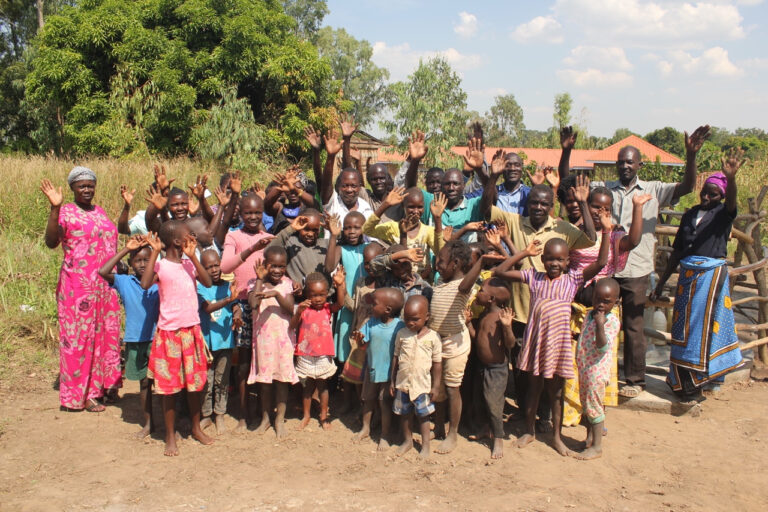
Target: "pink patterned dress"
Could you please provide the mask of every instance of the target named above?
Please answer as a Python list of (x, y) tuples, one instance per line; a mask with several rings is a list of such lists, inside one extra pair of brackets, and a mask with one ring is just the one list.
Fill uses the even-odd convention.
[[(295, 332), (289, 328), (292, 314), (283, 310), (276, 298), (266, 298), (261, 301), (258, 311), (253, 310), (253, 354), (248, 383), (271, 383), (275, 381), (296, 384), (299, 380), (294, 366), (293, 357), (296, 343), (295, 338)], [(292, 282), (288, 277), (283, 277), (280, 283), (272, 288), (285, 297), (292, 293)]]
[(62, 406), (73, 409), (83, 409), (88, 399), (102, 397), (106, 391), (120, 388), (122, 384), (120, 360), (120, 327), (119, 304), (117, 294), (97, 273), (103, 262), (115, 254), (117, 243), (117, 229), (102, 208), (96, 206), (90, 211), (83, 210), (75, 204), (70, 203), (62, 206), (59, 215), (59, 224), (62, 230), (61, 241), (64, 255), (56, 293), (58, 305), (60, 348), (60, 401)]
[[(620, 246), (621, 240), (626, 236), (628, 236), (626, 232), (619, 230), (611, 232), (607, 264), (601, 269), (597, 275), (590, 280), (584, 283), (585, 288), (593, 282), (606, 277), (611, 277), (625, 268), (630, 251), (621, 251)], [(602, 241), (601, 231), (597, 231), (597, 243), (591, 247), (583, 249), (571, 249), (569, 255), (569, 270), (573, 271), (576, 270), (582, 271), (591, 264), (597, 261)]]
[(580, 401), (584, 412), (591, 424), (603, 422), (605, 416), (603, 403), (606, 384), (609, 382), (613, 365), (613, 346), (618, 342), (617, 337), (621, 328), (621, 324), (618, 316), (612, 313), (607, 314), (604, 329), (607, 344), (601, 348), (597, 347), (596, 328), (592, 312), (587, 315), (584, 324), (583, 331), (579, 339), (576, 354), (576, 360), (578, 368)]

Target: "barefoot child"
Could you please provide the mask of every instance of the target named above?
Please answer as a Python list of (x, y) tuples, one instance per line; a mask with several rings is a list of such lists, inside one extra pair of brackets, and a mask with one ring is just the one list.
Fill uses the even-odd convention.
[[(152, 250), (142, 236), (135, 236), (128, 240), (124, 248), (104, 263), (98, 273), (118, 292), (125, 309), (125, 330), (123, 338), (125, 345), (125, 375), (128, 380), (138, 380), (140, 384), (140, 397), (144, 420), (144, 426), (135, 436), (141, 440), (153, 431), (151, 391), (152, 382), (147, 376), (148, 361), (152, 337), (157, 322), (159, 302), (157, 285), (152, 285), (147, 291), (142, 288), (140, 282), (149, 262)], [(133, 271), (133, 275), (112, 273), (113, 268), (129, 253), (128, 263)]]
[(291, 225), (283, 229), (270, 243), (270, 247), (275, 245), (284, 247), (288, 255), (287, 275), (296, 283), (302, 283), (307, 276), (314, 272), (325, 273), (325, 264), (329, 240), (319, 238), (320, 229), (324, 226), (325, 221), (321, 213), (314, 209), (307, 209), (292, 221)]
[(505, 435), (502, 416), (509, 373), (509, 367), (507, 355), (516, 342), (511, 326), (514, 315), (509, 308), (510, 293), (504, 282), (498, 278), (491, 278), (484, 281), (476, 295), (475, 302), (484, 309), (480, 317), (474, 343), (479, 365), (479, 380), (482, 384), (482, 393), (486, 407), (486, 416), (490, 427), (493, 444), (491, 458), (498, 459), (503, 456), (503, 439)]
[(420, 457), (427, 458), (430, 454), (430, 439), (431, 435), (429, 417), (435, 410), (433, 399), (438, 393), (442, 368), (442, 341), (437, 333), (426, 326), (429, 319), (429, 302), (425, 296), (412, 296), (405, 302), (403, 318), (406, 326), (398, 331), (395, 342), (395, 347), (391, 366), (390, 395), (394, 397), (393, 412), (401, 418), (403, 441), (396, 453), (401, 457), (413, 447), (411, 424), (414, 413), (418, 419), (421, 442)]
[(306, 276), (303, 292), (305, 300), (299, 304), (290, 322), (290, 328), (294, 330), (298, 329), (298, 342), (296, 348), (296, 371), (303, 387), (302, 397), (303, 407), (303, 417), (298, 430), (304, 429), (310, 421), (310, 411), (313, 393), (317, 390), (320, 400), (320, 412), (319, 421), (323, 429), (329, 429), (331, 425), (328, 419), (328, 409), (329, 393), (326, 381), (335, 374), (333, 333), (331, 326), (333, 314), (341, 309), (346, 295), (344, 268), (340, 266), (332, 278), (337, 292), (335, 304), (328, 304), (329, 284), (324, 275), (318, 272), (313, 272)]
[(552, 238), (546, 242), (541, 258), (546, 272), (538, 272), (531, 268), (520, 271), (508, 270), (524, 258), (531, 258), (540, 255), (539, 241), (534, 241), (523, 251), (508, 259), (494, 270), (494, 276), (527, 284), (530, 289), (531, 299), (530, 311), (521, 350), (516, 365), (529, 376), (529, 386), (525, 403), (526, 424), (525, 433), (516, 444), (521, 448), (534, 441), (537, 408), (542, 390), (546, 390), (549, 397), (554, 429), (553, 446), (563, 456), (567, 455), (567, 450), (560, 437), (562, 425), (562, 393), (564, 379), (574, 377), (573, 365), (573, 351), (569, 321), (572, 301), (583, 282), (592, 278), (606, 264), (612, 226), (610, 212), (602, 212), (600, 217), (603, 228), (600, 252), (596, 261), (584, 268), (583, 272), (578, 270), (568, 272), (569, 254), (568, 243), (560, 238)]
[[(179, 452), (176, 442), (175, 421), (175, 395), (186, 388), (192, 423), (192, 436), (206, 446), (214, 441), (200, 429), (200, 392), (204, 390), (207, 376), (207, 362), (205, 354), (205, 344), (200, 327), (195, 279), (205, 286), (212, 286), (212, 280), (195, 255), (196, 243), (185, 222), (170, 220), (161, 225), (160, 238), (151, 233), (145, 238), (153, 251), (141, 281), (141, 287), (147, 290), (156, 282), (158, 286), (159, 300), (159, 319), (149, 358), (148, 377), (154, 379), (155, 392), (163, 396), (163, 408), (166, 432), (165, 439), (165, 456), (176, 456)], [(164, 244), (166, 257), (157, 261)]]
[(262, 420), (257, 431), (264, 432), (270, 425), (270, 418), (273, 407), (272, 403), (273, 387), (277, 411), (273, 425), (277, 438), (282, 439), (285, 435), (285, 415), (289, 384), (296, 384), (299, 380), (292, 361), (295, 348), (295, 330), (289, 328), (294, 307), (293, 288), (291, 280), (285, 275), (287, 263), (287, 252), (281, 247), (273, 246), (264, 250), (264, 262), (257, 262), (255, 270), (257, 279), (249, 296), (249, 301), (254, 313), (253, 327), (254, 337), (253, 354), (248, 384), (258, 383), (262, 409)]
[(588, 423), (585, 450), (579, 453), (570, 453), (576, 458), (586, 460), (600, 457), (602, 453), (603, 426), (605, 417), (603, 402), (605, 394), (605, 388), (610, 378), (613, 355), (612, 346), (618, 342), (617, 337), (621, 327), (620, 321), (617, 315), (611, 312), (619, 298), (620, 288), (617, 282), (611, 278), (603, 278), (595, 284), (593, 298), (593, 310), (587, 315), (577, 347), (576, 358), (578, 369), (580, 402)]
[(364, 343), (366, 347), (367, 366), (363, 384), (362, 396), (363, 402), (363, 427), (354, 439), (359, 442), (369, 437), (371, 421), (377, 402), (381, 413), (381, 435), (378, 447), (379, 452), (386, 449), (390, 446), (388, 437), (391, 420), (391, 403), (388, 391), (390, 376), (390, 367), (394, 351), (395, 340), (397, 333), (404, 325), (399, 317), (404, 301), (402, 292), (394, 288), (380, 288), (371, 293), (372, 302), (371, 317), (361, 329), (353, 334), (357, 343)]
[(235, 345), (234, 332), (242, 323), (242, 310), (237, 302), (239, 293), (236, 282), (229, 283), (223, 280), (219, 256), (214, 250), (206, 250), (202, 253), (200, 263), (211, 277), (213, 284), (210, 288), (198, 283), (197, 288), (200, 305), (200, 321), (202, 333), (213, 358), (208, 367), (207, 380), (201, 410), (201, 429), (211, 425), (211, 415), (215, 414), (216, 433), (221, 434), (225, 431), (224, 418), (227, 408), (229, 380), (233, 350)]

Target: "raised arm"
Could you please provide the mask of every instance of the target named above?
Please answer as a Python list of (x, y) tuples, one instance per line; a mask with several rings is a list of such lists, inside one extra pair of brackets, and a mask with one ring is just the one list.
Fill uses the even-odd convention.
[(481, 184), (484, 185), (488, 178), (482, 171), (484, 160), (484, 151), (482, 139), (473, 137), (468, 140), (468, 146), (463, 158), (466, 165), (471, 168), (475, 176), (477, 176)]
[(238, 296), (240, 291), (237, 287), (237, 285), (234, 281), (230, 283), (229, 290), (229, 295), (221, 300), (212, 302), (204, 301), (202, 306), (204, 311), (209, 314), (219, 310), (237, 301)]
[(212, 286), (213, 282), (210, 275), (201, 264), (196, 255), (197, 242), (194, 236), (189, 234), (183, 239), (182, 249), (184, 253), (194, 265), (197, 275), (197, 279), (203, 286), (208, 287)]
[(613, 226), (610, 212), (601, 212), (600, 217), (602, 231), (601, 242), (597, 260), (586, 267), (583, 271), (583, 278), (585, 282), (590, 280), (598, 274), (599, 272), (607, 263)]
[(148, 245), (143, 236), (138, 235), (129, 239), (126, 243), (124, 247), (113, 256), (104, 262), (98, 271), (99, 275), (109, 283), (110, 285), (114, 283), (114, 275), (112, 271), (117, 264), (130, 252), (141, 247)]
[(587, 236), (593, 241), (595, 241), (597, 237), (595, 226), (587, 201), (588, 201), (590, 188), (589, 187), (590, 182), (588, 177), (584, 174), (576, 176), (576, 186), (571, 188), (575, 198), (578, 202), (581, 213), (584, 229)]
[(318, 187), (321, 187), (322, 170), (321, 159), (322, 139), (320, 134), (310, 125), (305, 128), (305, 138), (309, 143), (312, 148), (313, 158), (313, 172), (315, 181)]
[(120, 185), (120, 194), (124, 201), (123, 208), (118, 218), (117, 225), (118, 233), (126, 235), (130, 235), (129, 219), (130, 213), (130, 207), (135, 193), (135, 189), (129, 190), (126, 185)]
[(406, 172), (405, 179), (405, 188), (413, 187), (418, 185), (418, 169), (421, 161), (427, 153), (428, 147), (425, 143), (425, 136), (423, 132), (415, 130), (409, 140), (409, 151), (408, 160), (409, 166)]
[(335, 303), (331, 305), (331, 311), (335, 313), (343, 308), (346, 296), (346, 274), (343, 265), (338, 265), (335, 273), (332, 278), (333, 284), (336, 290), (336, 298)]
[(464, 276), (458, 288), (460, 293), (469, 293), (477, 280), (483, 268), (484, 264), (490, 261), (494, 261), (498, 262), (502, 261), (506, 258), (502, 255), (490, 254), (485, 254), (481, 256)]
[(491, 210), (497, 199), (497, 192), (496, 183), (498, 179), (503, 173), (504, 161), (506, 154), (503, 150), (498, 150), (494, 155), (492, 159), (489, 179), (485, 183), (481, 200), (481, 211), (485, 219), (491, 219)]
[(565, 126), (560, 129), (560, 142), (562, 150), (558, 167), (558, 173), (561, 180), (566, 178), (570, 172), (570, 158), (571, 152), (576, 142), (578, 134), (571, 126)]
[(639, 245), (642, 236), (643, 222), (643, 205), (652, 199), (651, 194), (635, 194), (632, 198), (633, 206), (632, 219), (628, 235), (621, 238), (619, 249), (622, 251), (630, 251)]
[(539, 255), (542, 250), (540, 241), (534, 239), (525, 250), (519, 251), (514, 255), (506, 260), (494, 269), (492, 276), (513, 281), (522, 281), (522, 272), (515, 270), (510, 270), (526, 257), (534, 257)]
[(357, 124), (354, 123), (354, 117), (343, 112), (338, 118), (342, 135), (342, 169), (351, 166), (351, 138), (357, 128)]
[(697, 172), (696, 157), (703, 144), (710, 135), (710, 125), (699, 126), (690, 136), (684, 131), (686, 154), (686, 161), (684, 177), (682, 182), (677, 184), (672, 198), (677, 199), (693, 191), (696, 181)]
[(727, 157), (721, 158), (722, 172), (726, 177), (727, 183), (725, 199), (726, 209), (731, 213), (735, 213), (737, 209), (737, 187), (735, 178), (738, 171), (745, 163), (744, 152), (741, 148), (732, 148)]
[(162, 243), (154, 232), (149, 232), (145, 237), (146, 242), (152, 249), (150, 259), (144, 272), (140, 283), (141, 287), (145, 290), (149, 289), (155, 281), (156, 276), (155, 271), (155, 265), (163, 246)]
[(147, 189), (145, 198), (148, 203), (145, 213), (145, 223), (148, 231), (158, 232), (162, 223), (162, 219), (159, 217), (164, 210), (167, 203), (167, 197), (163, 195), (160, 189), (156, 184)]
[(63, 235), (62, 230), (59, 224), (59, 214), (61, 206), (63, 202), (63, 196), (62, 187), (55, 188), (48, 179), (42, 180), (40, 189), (48, 199), (51, 206), (46, 226), (45, 235), (45, 240), (46, 246), (52, 249), (58, 246)]
[(198, 175), (195, 182), (188, 185), (188, 187), (192, 196), (197, 198), (204, 218), (210, 223), (214, 216), (214, 212), (207, 201), (205, 194), (208, 177), (207, 175)]
[(508, 349), (512, 349), (517, 341), (512, 328), (512, 324), (515, 317), (514, 311), (511, 308), (504, 306), (499, 314), (499, 320), (501, 324), (505, 346)]
[(326, 254), (325, 263), (325, 271), (330, 274), (337, 266), (340, 260), (341, 254), (341, 247), (337, 245), (337, 239), (342, 233), (342, 227), (338, 214), (334, 214), (333, 216), (326, 216), (326, 229), (328, 229), (330, 233), (330, 237)]
[(336, 154), (341, 150), (341, 144), (338, 139), (338, 135), (335, 131), (331, 131), (328, 135), (324, 137), (327, 155), (325, 166), (323, 170), (321, 182), (320, 194), (323, 205), (329, 204), (334, 191), (333, 180), (333, 171)]

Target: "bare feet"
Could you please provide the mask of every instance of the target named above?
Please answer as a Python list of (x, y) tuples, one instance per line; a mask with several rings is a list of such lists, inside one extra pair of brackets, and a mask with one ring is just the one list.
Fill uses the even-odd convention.
[(395, 455), (399, 457), (402, 456), (412, 449), (413, 445), (413, 443), (412, 439), (408, 439), (399, 445)]
[(388, 450), (390, 448), (390, 444), (383, 435), (379, 442), (376, 450), (380, 452)]
[(247, 423), (245, 419), (240, 419), (235, 429), (234, 428), (234, 433), (239, 434), (243, 434), (247, 432)]
[(454, 432), (450, 432), (446, 437), (438, 446), (435, 451), (440, 454), (446, 454), (452, 452), (456, 448), (457, 442), (457, 434)]
[(200, 426), (201, 430), (205, 430), (213, 425), (213, 423), (210, 417), (206, 416), (200, 422)]
[(209, 445), (213, 444), (215, 440), (211, 437), (207, 435), (200, 429), (197, 430), (193, 429), (191, 433), (192, 437), (202, 444), (205, 445)]
[(150, 435), (151, 431), (151, 429), (149, 423), (147, 425), (143, 427), (140, 431), (134, 434), (134, 438), (140, 440), (141, 440), (145, 438)]
[(503, 440), (499, 438), (498, 439), (494, 438), (493, 441), (491, 457), (493, 459), (501, 459), (503, 456)]
[(577, 459), (582, 460), (594, 460), (592, 459), (600, 458), (602, 454), (602, 450), (592, 447), (580, 452), (569, 452), (569, 455)]
[(276, 436), (278, 440), (278, 441), (283, 439), (287, 436), (287, 432), (285, 426), (284, 420), (282, 421), (276, 420), (274, 427), (275, 429)]
[(523, 448), (531, 443), (535, 440), (535, 435), (526, 433), (517, 440), (516, 445), (519, 448)]
[(425, 460), (430, 458), (431, 454), (431, 450), (430, 450), (429, 446), (422, 446), (421, 450), (419, 452), (419, 457), (421, 460)]
[(268, 430), (271, 425), (270, 420), (268, 415), (264, 415), (261, 421), (255, 431), (256, 434), (263, 434)]
[(226, 428), (223, 415), (217, 415), (216, 418), (215, 422), (216, 430), (218, 435), (221, 435), (226, 432)]
[(165, 450), (164, 451), (164, 455), (170, 457), (179, 455), (178, 447), (176, 441), (176, 436), (173, 436), (170, 440), (166, 440)]
[(322, 420), (320, 420), (320, 424), (324, 431), (325, 430), (330, 430), (332, 429), (332, 425), (330, 420), (326, 419)]
[(300, 431), (305, 429), (309, 423), (310, 419), (310, 417), (308, 416), (304, 416), (306, 417), (303, 417), (300, 423), (295, 429)]
[(552, 445), (558, 453), (562, 456), (569, 456), (570, 450), (566, 447), (561, 438), (554, 436)]
[(551, 420), (541, 419), (537, 419), (535, 423), (535, 428), (536, 432), (541, 433), (546, 433), (554, 431), (554, 426)]
[(353, 442), (357, 444), (368, 438), (369, 438), (370, 433), (369, 428), (364, 427), (360, 432), (356, 433), (353, 437)]
[(440, 428), (436, 426), (432, 432), (432, 435), (431, 439), (433, 439), (442, 440), (446, 438), (445, 430), (444, 428)]
[(587, 437), (585, 441), (585, 449), (591, 448), (593, 444), (593, 440), (592, 429), (588, 427), (587, 432)]

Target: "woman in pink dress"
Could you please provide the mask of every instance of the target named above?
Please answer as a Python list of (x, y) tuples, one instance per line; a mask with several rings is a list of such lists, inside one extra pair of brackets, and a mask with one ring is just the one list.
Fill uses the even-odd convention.
[(74, 194), (74, 203), (63, 204), (62, 187), (55, 188), (48, 179), (41, 182), (41, 189), (52, 205), (45, 232), (45, 244), (52, 249), (61, 244), (64, 254), (57, 290), (60, 349), (60, 405), (69, 410), (104, 411), (104, 406), (99, 401), (104, 395), (114, 399), (122, 383), (119, 338), (120, 328), (119, 305), (116, 293), (98, 274), (99, 266), (116, 252), (117, 229), (102, 208), (92, 203), (95, 192), (96, 177), (94, 172), (84, 167), (74, 167), (68, 177), (68, 183)]

